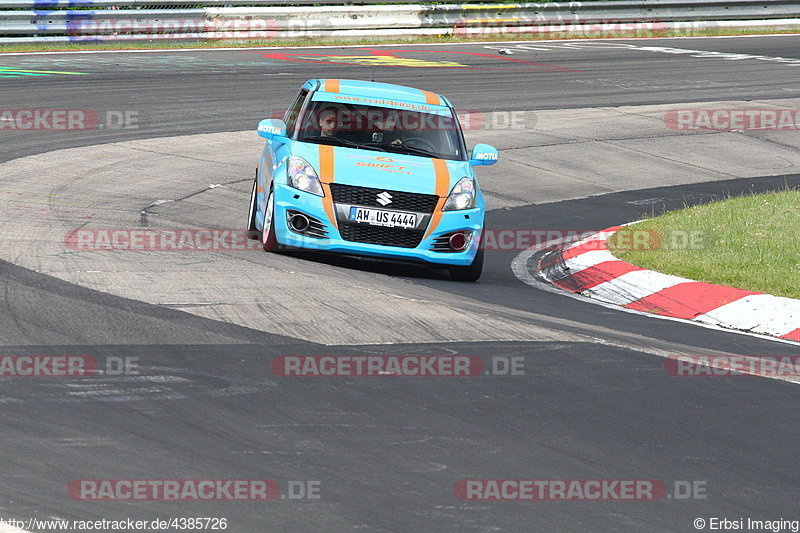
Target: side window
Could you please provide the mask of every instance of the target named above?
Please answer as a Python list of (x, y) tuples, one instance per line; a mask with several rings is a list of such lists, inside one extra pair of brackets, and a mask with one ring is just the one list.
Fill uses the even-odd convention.
[(287, 136), (291, 137), (294, 132), (296, 122), (300, 111), (308, 93), (307, 89), (302, 89), (291, 107), (287, 112), (285, 119)]

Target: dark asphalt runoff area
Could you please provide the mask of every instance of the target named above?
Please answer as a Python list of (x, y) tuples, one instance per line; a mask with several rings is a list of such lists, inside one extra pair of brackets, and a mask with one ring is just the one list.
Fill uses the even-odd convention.
[[(616, 311), (524, 285), (508, 268), (517, 251), (488, 253), (485, 273), (478, 284), (453, 283), (442, 273), (411, 267), (325, 257), (313, 260), (402, 277), (413, 283), (528, 315), (531, 323), (548, 327), (562, 319), (613, 331), (600, 342), (464, 342), (330, 347), (219, 322), (78, 287), (4, 261), (0, 262), (0, 355), (83, 355), (101, 362), (136, 361), (141, 375), (62, 378), (0, 378), (0, 518), (131, 519), (226, 517), (230, 532), (478, 531), (696, 531), (695, 519), (799, 520), (800, 389), (795, 383), (754, 377), (680, 378), (667, 375), (660, 352), (695, 350), (697, 354), (800, 355), (797, 345)], [(447, 95), (457, 108), (489, 111), (574, 108), (732, 100), (797, 98), (800, 68), (768, 58), (800, 59), (800, 36), (606, 42), (611, 46), (548, 48), (502, 56), (480, 44), (373, 47), (392, 54), (397, 65), (374, 67), (341, 57), (373, 55), (367, 48), (246, 50), (84, 54), (0, 55), (0, 67), (71, 73), (0, 78), (0, 109), (90, 109), (102, 117), (108, 112), (136, 111), (138, 129), (101, 128), (83, 132), (0, 132), (0, 186), (13, 187), (14, 176), (3, 174), (2, 162), (59, 149), (146, 138), (254, 129), (259, 121), (286, 106), (301, 83), (310, 78), (348, 77), (421, 87)], [(486, 219), (493, 228), (603, 228), (651, 214), (740, 193), (800, 185), (798, 174), (657, 188), (491, 211)], [(449, 378), (286, 378), (275, 375), (269, 364), (279, 355), (475, 355), (490, 368), (494, 360), (523, 361), (522, 375)], [(80, 501), (68, 495), (67, 485), (79, 479), (272, 479), (285, 496), (269, 502)], [(458, 481), (467, 479), (612, 480), (660, 480), (669, 493), (657, 501), (464, 501), (453, 494)], [(728, 60), (622, 47), (612, 43), (745, 54), (761, 58)], [(319, 487), (319, 498), (290, 498), (288, 490), (302, 481)], [(463, 63), (461, 68), (409, 66), (411, 61)], [(700, 488), (685, 499), (679, 492), (688, 483)], [(625, 347), (634, 337), (641, 350)]]

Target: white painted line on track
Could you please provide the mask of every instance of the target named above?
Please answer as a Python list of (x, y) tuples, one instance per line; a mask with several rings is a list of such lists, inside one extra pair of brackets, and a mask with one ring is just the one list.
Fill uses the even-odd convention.
[(137, 49), (115, 50), (76, 50), (24, 52), (0, 52), (0, 57), (12, 56), (71, 54), (143, 53), (159, 53), (217, 51), (285, 50), (302, 49), (374, 48), (393, 47), (450, 46), (488, 45), (507, 44), (525, 44), (546, 43), (555, 44), (575, 42), (611, 41), (615, 42), (624, 41), (631, 41), (638, 42), (660, 40), (726, 39), (743, 38), (758, 38), (798, 37), (800, 33), (781, 34), (712, 36), (643, 37), (563, 39), (527, 40), (513, 41), (473, 41), (442, 43), (400, 43), (326, 45), (284, 46), (238, 47), (228, 47), (214, 48), (210, 47), (192, 48)]

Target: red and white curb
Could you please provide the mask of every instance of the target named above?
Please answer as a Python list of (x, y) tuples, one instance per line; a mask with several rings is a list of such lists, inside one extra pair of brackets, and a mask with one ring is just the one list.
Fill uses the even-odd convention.
[(614, 226), (563, 247), (545, 256), (538, 265), (539, 276), (558, 288), (628, 310), (649, 313), (672, 318), (688, 320), (711, 326), (771, 336), (790, 341), (800, 341), (800, 300), (776, 296), (701, 282), (644, 269), (616, 258), (606, 246), (606, 239), (622, 227)]

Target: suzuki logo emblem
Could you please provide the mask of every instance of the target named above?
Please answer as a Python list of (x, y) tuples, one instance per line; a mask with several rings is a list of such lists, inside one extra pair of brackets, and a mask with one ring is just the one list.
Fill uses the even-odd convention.
[(377, 195), (377, 201), (383, 206), (385, 206), (391, 203), (392, 203), (392, 197), (389, 193), (385, 191)]

